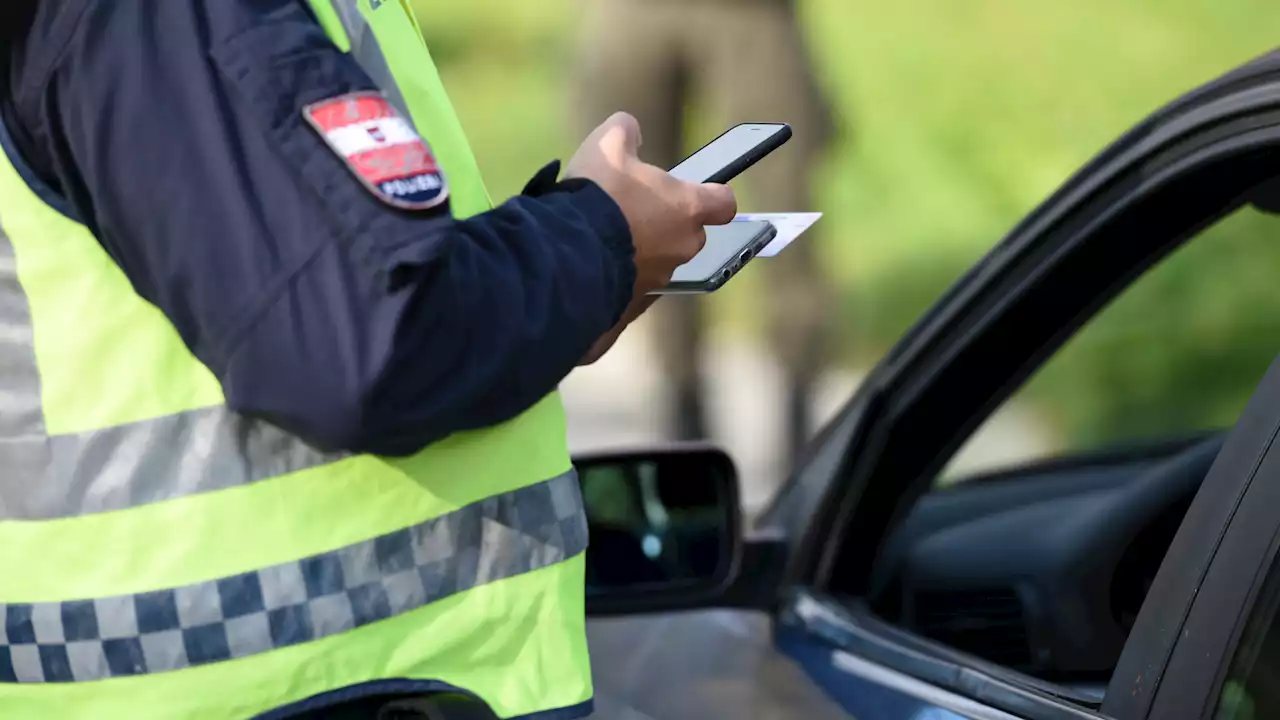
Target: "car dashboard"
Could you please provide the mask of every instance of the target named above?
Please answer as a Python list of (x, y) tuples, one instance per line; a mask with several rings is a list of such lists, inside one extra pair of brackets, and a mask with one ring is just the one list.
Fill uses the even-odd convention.
[(1190, 503), (1222, 445), (1221, 435), (1141, 453), (1056, 463), (935, 491), (921, 500), (892, 537), (879, 560), (870, 598), (872, 609), (895, 625), (954, 648), (1043, 679), (1064, 682), (1106, 681), (1115, 665), (1137, 612)]

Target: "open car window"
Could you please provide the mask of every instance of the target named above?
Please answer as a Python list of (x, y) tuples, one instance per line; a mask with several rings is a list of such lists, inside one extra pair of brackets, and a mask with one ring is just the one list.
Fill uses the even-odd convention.
[(1280, 338), (1280, 295), (1275, 294), (1274, 268), (1280, 267), (1280, 218), (1248, 207), (1219, 222), (1133, 284), (1068, 342), (966, 442), (937, 479), (937, 486), (949, 485), (1049, 459), (1099, 453), (1137, 451), (1226, 429), (1233, 424), (1278, 348), (1276, 338)]
[[(966, 491), (927, 493), (909, 513), (881, 556), (870, 596), (872, 610), (893, 625), (999, 666), (1062, 686), (1062, 692), (1100, 697), (1171, 541), (1221, 445), (1223, 431), (1233, 426), (1280, 348), (1280, 299), (1267, 290), (1280, 263), (1280, 218), (1246, 207), (1210, 226), (1136, 280), (1059, 349), (963, 446), (972, 449), (1002, 441), (1025, 455), (987, 453), (994, 466), (964, 472), (963, 449), (939, 482)], [(1062, 569), (1091, 566), (1088, 578)], [(1005, 479), (979, 487), (964, 480)], [(1034, 446), (1027, 435), (1051, 436)], [(1235, 289), (1220, 298), (1224, 281)]]

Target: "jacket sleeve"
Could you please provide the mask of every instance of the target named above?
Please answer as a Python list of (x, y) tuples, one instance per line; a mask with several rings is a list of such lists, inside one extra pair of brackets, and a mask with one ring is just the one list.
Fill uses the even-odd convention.
[(465, 220), (454, 219), (446, 205), (427, 211), (403, 211), (378, 200), (303, 118), (305, 105), (376, 87), (356, 63), (332, 45), (301, 1), (291, 0), (88, 1), (52, 64), (33, 61), (17, 73), (16, 108), (30, 142), (33, 163), (56, 185), (141, 294), (167, 314), (192, 352), (219, 377), (232, 409), (269, 420), (323, 448), (391, 455), (409, 454), (446, 435), (511, 419), (553, 390), (599, 337), (618, 320), (631, 296), (634, 274), (629, 227), (615, 202), (595, 184), (583, 181), (557, 184), (510, 200), (494, 210)]

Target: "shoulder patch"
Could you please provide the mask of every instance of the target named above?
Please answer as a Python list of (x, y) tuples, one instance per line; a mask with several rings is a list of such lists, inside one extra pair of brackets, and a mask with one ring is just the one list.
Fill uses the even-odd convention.
[(447, 182), (429, 146), (417, 133), (413, 126), (380, 92), (357, 92), (336, 97), (306, 106), (303, 110), (304, 117), (363, 184), (379, 199), (391, 206), (411, 210), (426, 210), (442, 204), (448, 197)]

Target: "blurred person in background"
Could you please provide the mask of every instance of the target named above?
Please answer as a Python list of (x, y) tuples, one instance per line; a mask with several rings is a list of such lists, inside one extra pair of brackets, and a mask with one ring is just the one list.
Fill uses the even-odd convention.
[[(812, 209), (811, 169), (834, 132), (830, 109), (818, 86), (797, 19), (796, 0), (590, 0), (583, 31), (577, 106), (580, 127), (591, 128), (598, 118), (620, 109), (635, 115), (645, 130), (641, 156), (654, 165), (670, 169), (692, 148), (685, 135), (687, 107), (708, 104), (712, 119), (727, 126), (743, 122), (787, 122), (794, 127), (794, 139), (743, 176), (746, 208), (756, 212), (794, 212)], [(771, 349), (784, 369), (787, 393), (786, 457), (794, 458), (810, 432), (809, 403), (811, 390), (824, 362), (829, 304), (826, 280), (819, 265), (814, 238), (794, 245), (766, 263), (768, 288), (756, 305), (767, 321)], [(669, 430), (681, 441), (707, 437), (704, 384), (700, 364), (706, 330), (705, 305), (697, 296), (672, 296), (657, 305), (656, 343), (670, 392)]]

